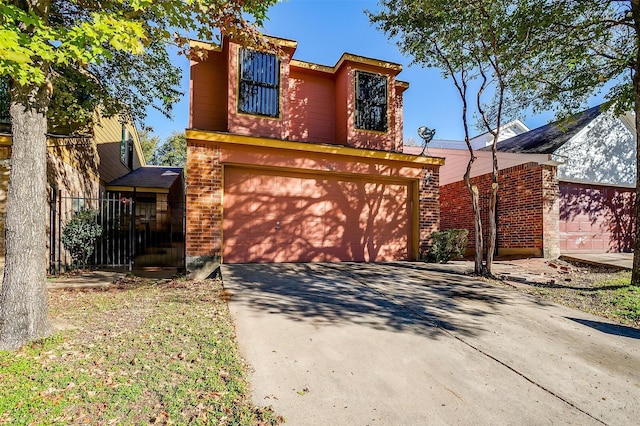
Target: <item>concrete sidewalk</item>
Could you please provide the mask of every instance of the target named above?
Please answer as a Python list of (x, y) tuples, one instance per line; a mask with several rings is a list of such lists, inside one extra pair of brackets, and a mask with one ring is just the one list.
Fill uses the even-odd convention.
[(622, 269), (633, 269), (633, 253), (596, 253), (592, 254), (588, 253), (573, 253), (569, 254), (564, 254), (560, 256), (560, 259), (565, 260), (571, 260), (596, 265), (609, 266)]

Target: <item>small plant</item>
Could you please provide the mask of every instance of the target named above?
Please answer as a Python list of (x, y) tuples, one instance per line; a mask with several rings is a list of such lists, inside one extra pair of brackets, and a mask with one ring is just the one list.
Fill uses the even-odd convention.
[(441, 263), (447, 263), (453, 258), (461, 257), (466, 249), (467, 243), (468, 229), (450, 229), (434, 232), (431, 237), (432, 244), (429, 250), (428, 257), (429, 261)]
[(62, 242), (71, 255), (74, 267), (86, 267), (89, 259), (93, 253), (96, 239), (102, 234), (102, 228), (96, 221), (98, 211), (87, 209), (81, 209), (74, 214), (64, 228), (62, 235)]

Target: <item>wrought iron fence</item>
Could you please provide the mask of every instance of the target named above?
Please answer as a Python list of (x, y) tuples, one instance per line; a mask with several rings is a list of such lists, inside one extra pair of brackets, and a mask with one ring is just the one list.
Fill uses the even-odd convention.
[(58, 274), (67, 270), (72, 266), (71, 255), (62, 242), (62, 237), (67, 224), (74, 214), (82, 209), (90, 209), (96, 211), (96, 221), (102, 230), (100, 237), (95, 241), (94, 248), (89, 264), (96, 267), (123, 268), (131, 271), (134, 267), (171, 267), (183, 271), (185, 264), (184, 246), (185, 210), (183, 203), (172, 203), (165, 200), (155, 200), (142, 198), (120, 193), (109, 193), (99, 198), (64, 196), (53, 190), (50, 201), (49, 248), (51, 274)]

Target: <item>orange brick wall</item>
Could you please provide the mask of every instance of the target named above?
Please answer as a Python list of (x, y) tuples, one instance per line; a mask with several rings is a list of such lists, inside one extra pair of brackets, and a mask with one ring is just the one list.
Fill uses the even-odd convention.
[(222, 178), (223, 174), (219, 146), (188, 141), (187, 146), (187, 162), (186, 227), (186, 257), (220, 257), (222, 231)]
[[(539, 165), (535, 163), (527, 163), (499, 171), (498, 180), (499, 187), (498, 194), (497, 238), (498, 254), (523, 253), (548, 257), (557, 257), (559, 252), (558, 233), (558, 184), (555, 167)], [(474, 248), (475, 237), (471, 197), (463, 180), (440, 187), (441, 229), (465, 228), (469, 230), (468, 248)], [(480, 197), (487, 197), (490, 192), (491, 174), (486, 174), (471, 179), (471, 183), (478, 186)], [(483, 214), (483, 228), (488, 228), (488, 215)]]

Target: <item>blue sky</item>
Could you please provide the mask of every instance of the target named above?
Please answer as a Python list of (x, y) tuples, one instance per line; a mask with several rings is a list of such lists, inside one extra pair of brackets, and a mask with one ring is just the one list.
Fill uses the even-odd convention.
[[(380, 31), (370, 24), (364, 10), (379, 11), (377, 0), (284, 0), (270, 8), (263, 32), (270, 35), (298, 41), (298, 47), (293, 58), (320, 64), (333, 66), (344, 52), (394, 62), (404, 66), (398, 78), (409, 83), (410, 87), (404, 94), (404, 139), (411, 137), (420, 142), (415, 129), (422, 125), (436, 129), (435, 139), (462, 140), (464, 136), (461, 120), (461, 104), (453, 83), (444, 79), (438, 69), (422, 68), (418, 66), (409, 66), (410, 59), (401, 55), (395, 45)], [(189, 78), (188, 59), (176, 56), (175, 63), (183, 69), (182, 89), (185, 93), (180, 103), (175, 105), (173, 121), (151, 112), (146, 122), (160, 138), (165, 138), (174, 131), (183, 131), (188, 125), (188, 96)], [(541, 126), (554, 117), (550, 113), (535, 117), (524, 117), (523, 122), (530, 128)], [(482, 132), (473, 128), (472, 135)]]

